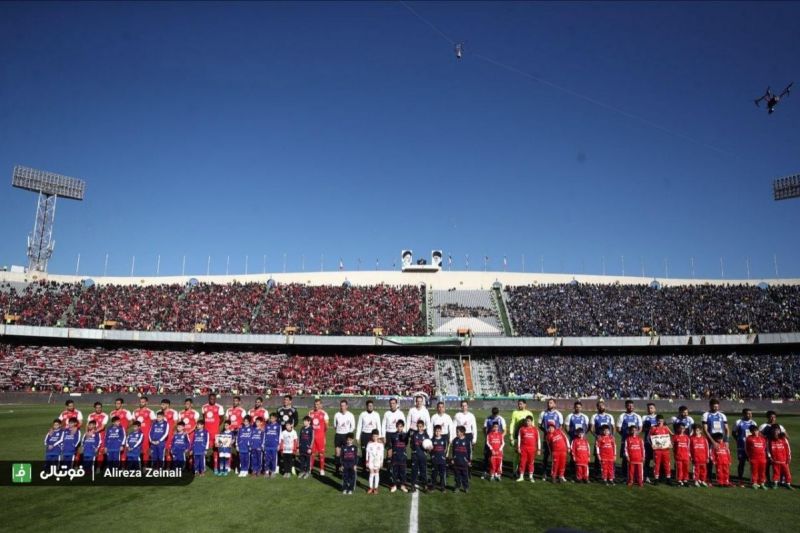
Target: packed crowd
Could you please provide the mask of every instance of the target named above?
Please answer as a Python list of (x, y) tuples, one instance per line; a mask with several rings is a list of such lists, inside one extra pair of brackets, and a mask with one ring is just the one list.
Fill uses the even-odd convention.
[(366, 287), (316, 286), (293, 284), (268, 286), (262, 283), (233, 284), (159, 285), (94, 285), (84, 289), (81, 284), (63, 284), (46, 282), (29, 284), (22, 292), (11, 286), (0, 287), (0, 313), (17, 315), (16, 324), (47, 326), (64, 325), (77, 328), (97, 328), (104, 324), (109, 327), (143, 331), (203, 331), (217, 333), (280, 333), (288, 326), (294, 326), (300, 334), (329, 335), (372, 335), (374, 327), (380, 327), (386, 335), (425, 335), (425, 329), (421, 309), (422, 295), (419, 288), (411, 286), (394, 287), (379, 285)]
[(800, 331), (800, 286), (773, 286), (763, 289), (756, 286), (734, 285), (699, 285), (656, 288), (646, 285), (601, 285), (573, 283), (554, 285), (507, 287), (507, 301), (516, 332), (522, 336), (543, 336), (556, 333), (561, 336), (615, 336), (638, 335), (651, 332), (663, 335), (711, 334), (732, 334), (752, 331), (763, 333)]
[(73, 300), (80, 290), (80, 284), (59, 284), (55, 282), (40, 281), (28, 284), (22, 289), (7, 283), (0, 284), (0, 318), (4, 318), (4, 314), (14, 316), (17, 324), (36, 326), (54, 326), (59, 325)]
[(607, 356), (526, 356), (497, 358), (496, 362), (505, 393), (528, 394), (559, 397), (640, 398), (690, 398), (763, 399), (794, 398), (800, 390), (800, 355), (740, 355), (733, 353), (720, 355)]
[(120, 349), (0, 345), (0, 390), (20, 391), (123, 392), (204, 394), (212, 391), (237, 394), (340, 394), (344, 393), (403, 394), (414, 392), (434, 393), (435, 384), (434, 359), (429, 356), (372, 355), (348, 356), (293, 356), (260, 352), (204, 352), (137, 349)]
[(421, 311), (422, 293), (420, 288), (412, 286), (393, 287), (385, 285), (340, 287), (334, 286), (314, 286), (298, 284), (276, 285), (266, 297), (252, 322), (251, 331), (255, 333), (272, 333), (280, 331), (288, 324), (295, 326), (300, 333), (319, 335), (372, 335), (374, 327), (382, 327), (384, 334), (409, 335), (425, 335), (425, 327)]

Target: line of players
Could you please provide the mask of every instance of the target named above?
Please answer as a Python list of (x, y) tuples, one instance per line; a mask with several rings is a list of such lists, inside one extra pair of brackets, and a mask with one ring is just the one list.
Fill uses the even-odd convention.
[[(81, 436), (82, 414), (70, 399), (45, 439), (46, 462), (74, 462), (80, 457), (87, 468), (100, 464), (137, 466), (148, 462), (157, 466), (169, 463), (180, 467), (191, 461), (196, 474), (203, 475), (210, 450), (215, 474), (228, 475), (234, 468), (240, 475), (291, 476), (299, 459), (300, 477), (309, 477), (317, 457), (320, 475), (325, 476), (325, 442), (330, 419), (317, 398), (297, 434), (298, 414), (288, 394), (277, 411), (269, 415), (260, 397), (248, 412), (237, 395), (231, 408), (224, 410), (213, 393), (198, 413), (188, 398), (181, 413), (171, 409), (169, 400), (163, 400), (157, 414), (149, 408), (146, 396), (139, 399), (139, 408), (130, 413), (119, 398), (109, 416), (98, 402), (89, 416), (85, 435)], [(622, 459), (622, 473), (629, 485), (671, 480), (673, 458), (677, 484), (687, 485), (691, 465), (695, 486), (707, 486), (716, 465), (718, 485), (729, 486), (730, 458), (728, 420), (714, 399), (697, 425), (683, 405), (671, 420), (672, 430), (650, 402), (645, 417), (635, 412), (633, 400), (626, 401), (625, 410), (616, 421), (600, 399), (590, 419), (577, 400), (565, 420), (551, 398), (534, 425), (534, 416), (521, 398), (508, 426), (496, 407), (483, 425), (485, 463), (483, 478), (498, 481), (502, 478), (503, 452), (507, 435), (515, 451), (517, 481), (534, 480), (535, 456), (542, 456), (542, 478), (564, 482), (568, 458), (576, 481), (589, 482), (590, 455), (593, 449), (595, 478), (613, 485), (618, 452), (614, 431), (623, 436), (619, 454)], [(452, 466), (457, 488), (468, 491), (473, 449), (477, 441), (478, 425), (465, 400), (458, 411), (452, 419), (440, 401), (433, 416), (426, 410), (424, 397), (418, 396), (406, 416), (392, 398), (382, 420), (369, 399), (357, 422), (343, 399), (333, 420), (336, 475), (342, 474), (345, 492), (352, 492), (357, 462), (370, 476), (370, 493), (377, 492), (380, 470), (386, 457), (392, 491), (407, 491), (407, 452), (411, 453), (410, 489), (438, 487), (444, 491), (448, 463)], [(752, 487), (765, 488), (769, 468), (772, 472), (773, 488), (781, 484), (791, 489), (791, 450), (785, 429), (776, 422), (776, 413), (767, 412), (767, 422), (758, 427), (749, 409), (744, 409), (732, 432), (737, 441), (739, 486), (743, 486), (745, 462), (750, 462)], [(587, 434), (595, 434), (594, 447), (589, 444)], [(430, 460), (432, 474), (429, 481), (426, 469)]]

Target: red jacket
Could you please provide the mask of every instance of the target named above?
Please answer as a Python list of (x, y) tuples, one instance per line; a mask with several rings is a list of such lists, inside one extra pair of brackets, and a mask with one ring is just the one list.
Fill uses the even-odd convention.
[(571, 452), (574, 462), (579, 465), (588, 465), (590, 458), (590, 445), (586, 438), (576, 438), (572, 441), (571, 448)]
[(675, 460), (681, 461), (691, 460), (690, 443), (690, 437), (685, 434), (679, 434), (672, 437)]
[(773, 462), (778, 463), (788, 463), (791, 459), (791, 452), (788, 439), (783, 438), (778, 438), (770, 441), (769, 446), (770, 456)]
[(748, 459), (751, 463), (767, 463), (767, 450), (768, 446), (767, 439), (760, 434), (752, 435), (752, 434), (746, 438), (746, 452)]
[(556, 453), (567, 453), (569, 445), (568, 439), (561, 429), (557, 429), (552, 432), (547, 432), (547, 441), (550, 448), (551, 452)]
[(730, 450), (727, 443), (721, 442), (712, 448), (711, 458), (713, 463), (720, 465), (730, 465), (731, 461), (731, 455)]
[(535, 453), (538, 449), (540, 442), (538, 429), (534, 426), (522, 426), (519, 431), (519, 437), (518, 437), (520, 449), (524, 449)]
[(644, 462), (644, 444), (642, 438), (637, 435), (629, 436), (626, 440), (626, 444), (625, 451), (628, 461), (632, 463)]
[(616, 461), (616, 441), (612, 435), (602, 435), (597, 438), (596, 443), (597, 453), (602, 461)]
[(488, 447), (492, 450), (493, 454), (498, 454), (502, 453), (502, 449), (504, 444), (504, 434), (499, 431), (494, 431), (487, 434), (486, 440)]
[(708, 441), (705, 436), (696, 436), (694, 435), (690, 437), (690, 445), (692, 461), (695, 463), (707, 463), (709, 460), (709, 448)]

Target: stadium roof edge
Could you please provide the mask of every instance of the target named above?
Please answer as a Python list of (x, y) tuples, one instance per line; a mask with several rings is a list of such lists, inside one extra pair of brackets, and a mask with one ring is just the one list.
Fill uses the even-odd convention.
[(635, 276), (591, 275), (543, 273), (464, 271), (441, 271), (433, 273), (390, 271), (353, 271), (307, 272), (226, 275), (146, 276), (131, 276), (109, 277), (85, 275), (67, 275), (37, 272), (8, 272), (0, 272), (0, 281), (27, 283), (44, 279), (64, 283), (78, 282), (90, 277), (96, 284), (136, 285), (185, 284), (191, 279), (209, 283), (223, 284), (235, 282), (266, 282), (271, 279), (278, 283), (296, 283), (312, 285), (341, 285), (346, 282), (355, 285), (414, 285), (425, 284), (432, 289), (463, 289), (467, 290), (490, 289), (495, 282), (510, 286), (517, 286), (568, 283), (574, 281), (591, 284), (649, 284), (655, 279), (663, 286), (674, 286), (703, 284), (724, 285), (730, 284), (745, 285), (757, 285), (764, 282), (770, 285), (800, 285), (800, 279), (767, 279), (763, 278), (749, 279), (711, 279), (659, 278)]

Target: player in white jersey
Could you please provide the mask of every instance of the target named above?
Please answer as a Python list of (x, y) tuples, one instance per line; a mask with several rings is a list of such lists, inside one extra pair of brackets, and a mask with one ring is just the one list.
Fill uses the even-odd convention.
[(366, 448), (372, 439), (372, 432), (377, 429), (380, 434), (381, 421), (380, 416), (374, 409), (374, 404), (372, 400), (367, 400), (366, 405), (366, 411), (361, 412), (358, 418), (356, 433), (358, 436), (361, 449), (361, 457), (365, 472), (367, 471), (366, 464)]
[(410, 430), (417, 428), (417, 422), (421, 420), (425, 423), (425, 430), (429, 438), (432, 436), (432, 428), (430, 415), (427, 408), (425, 406), (425, 398), (421, 395), (417, 395), (415, 398), (415, 406), (410, 408), (407, 417), (408, 426)]
[(383, 465), (385, 452), (384, 445), (380, 436), (380, 432), (377, 428), (371, 431), (371, 440), (367, 445), (365, 449), (365, 461), (366, 467), (369, 473), (369, 487), (368, 494), (377, 494), (380, 481), (380, 470)]
[(384, 413), (381, 428), (381, 435), (387, 443), (390, 442), (390, 437), (396, 433), (396, 427), (397, 421), (401, 421), (406, 422), (404, 413), (398, 407), (398, 400), (392, 397), (389, 401), (389, 410)]
[(442, 429), (442, 436), (446, 438), (449, 444), (455, 437), (455, 427), (452, 418), (445, 411), (445, 406), (443, 402), (437, 402), (437, 411), (431, 417), (431, 426), (436, 427), (438, 424)]
[(341, 468), (341, 449), (347, 442), (347, 435), (354, 432), (356, 425), (354, 416), (349, 410), (349, 405), (347, 400), (340, 400), (340, 410), (334, 415), (334, 423), (335, 435), (334, 439), (335, 451), (335, 472), (338, 476)]
[(465, 438), (471, 441), (473, 447), (476, 443), (477, 439), (477, 422), (473, 413), (469, 412), (469, 405), (466, 400), (462, 400), (460, 405), (461, 410), (454, 415), (454, 423), (456, 427), (461, 426), (465, 427)]

